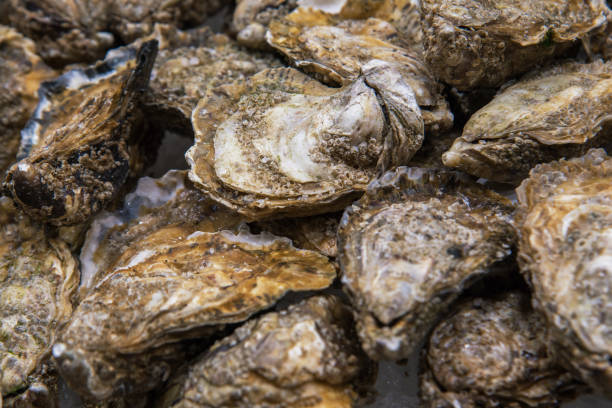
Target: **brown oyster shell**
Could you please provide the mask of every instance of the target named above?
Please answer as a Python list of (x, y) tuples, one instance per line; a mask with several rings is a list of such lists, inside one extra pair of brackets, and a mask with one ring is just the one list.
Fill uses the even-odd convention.
[(159, 229), (130, 245), (112, 267), (81, 302), (72, 319), (53, 348), (53, 355), (65, 380), (79, 393), (98, 400), (118, 395), (149, 391), (166, 379), (172, 367), (185, 358), (177, 352), (177, 341), (211, 335), (229, 324), (244, 321), (255, 313), (271, 306), (287, 292), (323, 289), (332, 283), (336, 275), (335, 267), (323, 256), (315, 252), (295, 249), (288, 239), (265, 234), (255, 235), (242, 231), (237, 234), (230, 231), (206, 232), (185, 225), (170, 225)]
[(258, 408), (289, 407), (346, 408), (353, 407), (373, 380), (375, 366), (361, 350), (355, 336), (350, 310), (335, 296), (315, 296), (290, 307), (286, 310), (267, 314), (248, 322), (239, 328), (230, 336), (219, 341), (190, 367), (188, 376), (176, 401), (171, 407), (247, 407)]
[(489, 407), (556, 407), (564, 400), (570, 399), (585, 388), (560, 365), (548, 346), (546, 322), (531, 308), (529, 296), (520, 292), (512, 292), (493, 299), (477, 298), (459, 305), (452, 316), (438, 324), (431, 334), (428, 344), (421, 353), (420, 382), (420, 408), (451, 408), (457, 406), (464, 408)]
[(194, 110), (192, 121), (196, 138), (195, 145), (185, 154), (191, 169), (188, 177), (213, 199), (251, 218), (313, 215), (341, 209), (356, 196), (379, 171), (407, 162), (421, 145), (423, 138), (423, 125), (413, 92), (393, 67), (382, 61), (372, 61), (364, 67), (364, 75), (354, 82), (341, 88), (330, 88), (291, 68), (265, 70), (245, 81), (237, 81), (231, 85), (212, 89)]
[(342, 272), (342, 282), (352, 301), (358, 321), (358, 331), (364, 348), (371, 357), (396, 360), (407, 358), (451, 302), (458, 297), (464, 288), (487, 273), (494, 264), (509, 256), (516, 236), (511, 223), (512, 206), (509, 201), (461, 176), (457, 173), (441, 170), (401, 167), (384, 175), (369, 186), (365, 195), (345, 211), (338, 232), (338, 258)]
[(0, 393), (5, 397), (7, 406), (11, 400), (24, 399), (24, 395), (18, 395), (14, 398), (6, 396), (27, 392), (30, 385), (34, 387), (28, 394), (37, 394), (37, 390), (41, 391), (45, 373), (45, 360), (56, 336), (56, 330), (69, 319), (73, 308), (72, 301), (78, 285), (79, 275), (76, 261), (65, 243), (56, 239), (47, 239), (42, 228), (23, 215), (17, 212), (11, 201), (5, 197), (0, 200)]
[(587, 64), (569, 62), (534, 74), (504, 89), (488, 104), (473, 115), (465, 126), (462, 134), (443, 157), (444, 164), (480, 177), (502, 182), (517, 183), (527, 176), (529, 170), (538, 163), (584, 154), (591, 147), (601, 146), (610, 143), (612, 117), (609, 113), (612, 108), (612, 63), (598, 61)]
[(608, 8), (604, 0), (547, 0), (543, 1), (501, 0), (486, 1), (482, 0), (422, 0), (425, 59), (438, 78), (462, 90), (473, 89), (479, 87), (497, 87), (508, 79), (524, 72), (566, 51), (576, 39), (584, 38), (591, 32), (607, 24)]
[(520, 207), (520, 242), (519, 261), (522, 271), (532, 286), (535, 308), (545, 316), (551, 331), (551, 338), (564, 363), (578, 374), (588, 384), (610, 396), (612, 381), (612, 313), (610, 307), (612, 300), (612, 159), (601, 149), (593, 149), (583, 157), (538, 165), (530, 173), (530, 177), (524, 181), (517, 190)]
[(232, 29), (236, 34), (236, 38), (238, 42), (248, 47), (258, 49), (266, 48), (267, 45), (265, 36), (269, 23), (286, 15), (298, 6), (298, 0), (237, 0), (233, 15), (232, 24)]
[(20, 160), (9, 169), (5, 183), (5, 188), (19, 206), (32, 217), (56, 225), (70, 225), (83, 222), (104, 208), (115, 196), (128, 177), (131, 166), (138, 157), (138, 148), (132, 144), (132, 130), (136, 129), (138, 116), (135, 107), (135, 100), (146, 87), (157, 50), (156, 41), (144, 43), (136, 57), (128, 53), (122, 58), (115, 58), (104, 61), (87, 70), (73, 70), (51, 82), (45, 82), (39, 91), (40, 101), (35, 113), (22, 133)]

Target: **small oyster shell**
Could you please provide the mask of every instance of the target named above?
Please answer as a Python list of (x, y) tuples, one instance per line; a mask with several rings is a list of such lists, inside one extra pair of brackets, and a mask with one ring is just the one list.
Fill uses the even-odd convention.
[(548, 346), (546, 322), (530, 307), (528, 296), (520, 292), (512, 292), (495, 299), (477, 298), (459, 305), (456, 312), (448, 319), (443, 321), (433, 330), (428, 343), (421, 355), (420, 394), (420, 408), (482, 407), (556, 407), (564, 400), (571, 399), (584, 388), (572, 375), (559, 365)]
[(238, 42), (248, 47), (259, 49), (267, 47), (265, 36), (269, 23), (286, 15), (298, 6), (299, 0), (238, 0), (233, 14), (232, 29), (236, 34), (236, 38)]
[(33, 217), (57, 225), (76, 224), (85, 221), (111, 201), (126, 180), (137, 149), (129, 144), (132, 130), (137, 117), (134, 100), (147, 84), (157, 49), (156, 41), (145, 43), (135, 58), (131, 55), (104, 61), (87, 70), (73, 70), (51, 82), (45, 82), (39, 91), (40, 101), (34, 115), (22, 133), (20, 160), (9, 169), (5, 185), (8, 192), (22, 209)]
[(0, 87), (3, 91), (0, 96), (0, 143), (2, 147), (0, 154), (0, 175), (15, 161), (20, 139), (20, 132), (35, 109), (37, 101), (37, 90), (41, 82), (50, 79), (55, 75), (55, 71), (46, 66), (35, 52), (35, 43), (20, 34), (12, 28), (0, 25)]
[(329, 296), (315, 296), (279, 312), (270, 313), (248, 322), (239, 328), (230, 336), (218, 342), (192, 365), (179, 397), (172, 407), (263, 407), (310, 407), (327, 408), (353, 407), (361, 395), (374, 380), (375, 366), (364, 354), (356, 340), (350, 311), (338, 298)]
[(192, 121), (197, 142), (185, 155), (191, 167), (189, 177), (213, 199), (252, 218), (312, 215), (341, 209), (361, 191), (380, 169), (390, 168), (407, 162), (421, 145), (423, 138), (423, 123), (412, 90), (392, 66), (382, 61), (372, 61), (363, 68), (363, 77), (341, 88), (329, 88), (294, 69), (284, 68), (265, 70), (245, 81), (238, 81), (231, 85), (212, 89), (194, 110)]
[(584, 381), (610, 396), (612, 381), (612, 283), (612, 160), (602, 149), (593, 149), (581, 158), (559, 161), (536, 166), (517, 190), (520, 207), (520, 240), (519, 263), (533, 289), (535, 308), (544, 314), (551, 329), (552, 340), (565, 364), (579, 374)]
[(503, 90), (487, 105), (472, 116), (465, 126), (461, 137), (456, 140), (450, 150), (442, 156), (445, 165), (457, 168), (474, 175), (496, 181), (517, 183), (527, 176), (529, 170), (538, 163), (584, 154), (589, 148), (609, 143), (612, 117), (609, 112), (612, 108), (612, 63), (597, 61), (589, 64), (567, 63), (534, 74)]
[(452, 301), (458, 297), (463, 288), (484, 275), (494, 263), (508, 257), (515, 239), (515, 234), (511, 224), (512, 208), (509, 201), (453, 172), (401, 167), (372, 182), (364, 196), (345, 211), (338, 232), (338, 258), (342, 272), (342, 282), (355, 307), (362, 346), (371, 357), (397, 360), (406, 358)]
[(112, 267), (81, 302), (72, 319), (53, 348), (53, 355), (65, 380), (80, 394), (97, 399), (107, 398), (122, 393), (147, 392), (166, 379), (172, 366), (179, 362), (174, 345), (177, 341), (205, 336), (219, 331), (226, 324), (244, 321), (257, 312), (271, 306), (287, 292), (323, 289), (332, 283), (336, 275), (335, 267), (323, 256), (315, 252), (295, 249), (288, 239), (265, 234), (255, 235), (243, 231), (237, 234), (227, 231), (208, 233), (189, 226), (171, 225), (159, 229), (130, 245)]
[(534, 66), (566, 51), (574, 40), (588, 36), (591, 31), (606, 25), (609, 11), (604, 0), (571, 0), (567, 1), (549, 0), (542, 1), (506, 0), (485, 1), (481, 0), (422, 0), (426, 60), (438, 78), (462, 90), (472, 89), (478, 87), (497, 87), (510, 78), (527, 71)]
[(72, 298), (78, 285), (79, 276), (76, 262), (65, 243), (58, 240), (45, 238), (44, 231), (25, 216), (18, 213), (9, 199), (5, 197), (0, 200), (0, 393), (5, 397), (26, 389), (37, 375), (41, 375), (41, 366), (56, 336), (56, 329), (68, 320), (72, 312)]

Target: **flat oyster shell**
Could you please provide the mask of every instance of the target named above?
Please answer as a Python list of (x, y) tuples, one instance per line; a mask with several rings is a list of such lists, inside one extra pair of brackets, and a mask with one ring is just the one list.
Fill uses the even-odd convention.
[(612, 226), (612, 158), (608, 157), (602, 149), (593, 149), (583, 157), (538, 165), (530, 173), (530, 177), (524, 181), (516, 191), (520, 205), (520, 240), (519, 261), (522, 271), (532, 286), (535, 308), (543, 313), (551, 329), (552, 340), (565, 364), (576, 372), (584, 381), (610, 396), (612, 383)]
[(571, 399), (584, 388), (570, 373), (560, 366), (548, 346), (546, 322), (531, 308), (529, 296), (520, 292), (512, 292), (493, 299), (477, 298), (459, 305), (451, 317), (443, 321), (433, 330), (428, 344), (421, 353), (420, 382), (420, 408), (482, 407), (556, 407), (564, 400)]
[(228, 231), (209, 233), (187, 226), (172, 225), (159, 229), (130, 245), (79, 305), (70, 322), (53, 348), (53, 355), (65, 380), (79, 393), (99, 400), (124, 393), (147, 392), (166, 379), (173, 364), (179, 362), (174, 345), (177, 341), (211, 335), (229, 324), (244, 321), (255, 313), (271, 306), (287, 292), (323, 289), (332, 283), (336, 275), (335, 267), (323, 256), (315, 252), (295, 249), (288, 239), (265, 234), (255, 235), (242, 231), (238, 234)]
[(185, 154), (191, 169), (189, 177), (213, 199), (251, 218), (313, 215), (341, 209), (364, 189), (377, 172), (407, 162), (420, 147), (423, 139), (423, 123), (412, 90), (392, 66), (382, 61), (372, 61), (363, 68), (364, 74), (358, 80), (341, 88), (330, 88), (292, 68), (267, 69), (245, 81), (238, 81), (231, 85), (213, 89), (198, 103), (192, 118), (196, 140), (195, 145)]
[(569, 62), (534, 74), (503, 90), (488, 104), (473, 115), (465, 126), (462, 135), (443, 156), (444, 164), (477, 176), (496, 181), (516, 183), (526, 177), (530, 169), (538, 163), (584, 154), (589, 148), (611, 143), (612, 127), (612, 117), (609, 113), (612, 108), (612, 63), (598, 61), (587, 64)]
[(0, 200), (0, 393), (5, 399), (11, 394), (22, 392), (39, 379), (43, 363), (55, 338), (57, 328), (67, 321), (72, 312), (72, 299), (78, 285), (79, 275), (76, 261), (65, 243), (59, 240), (46, 238), (43, 229), (23, 215), (18, 213), (10, 200), (5, 197)]
[(37, 102), (37, 90), (41, 82), (50, 79), (55, 75), (55, 71), (49, 68), (36, 53), (34, 42), (20, 34), (12, 28), (0, 25), (0, 87), (3, 91), (0, 95), (0, 143), (2, 147), (0, 154), (0, 175), (15, 161), (20, 141), (20, 132), (35, 109)]
[(386, 174), (371, 184), (363, 197), (345, 210), (338, 232), (338, 258), (342, 272), (342, 282), (355, 308), (362, 345), (371, 357), (396, 360), (407, 358), (451, 302), (456, 299), (464, 288), (487, 273), (495, 262), (503, 260), (510, 254), (515, 238), (511, 215), (513, 209), (510, 202), (492, 191), (487, 190), (454, 172), (401, 167)]
[(69, 225), (83, 222), (99, 211), (114, 198), (117, 192), (127, 179), (137, 148), (129, 144), (132, 130), (138, 117), (135, 110), (135, 100), (147, 84), (157, 49), (156, 41), (144, 43), (136, 57), (127, 53), (125, 57), (106, 60), (86, 70), (73, 70), (51, 82), (45, 82), (39, 91), (40, 102), (23, 133), (19, 161), (9, 169), (4, 187), (21, 208), (34, 218), (57, 225)]
[(230, 336), (218, 342), (191, 366), (179, 397), (172, 407), (267, 407), (310, 407), (327, 408), (354, 407), (360, 396), (374, 380), (375, 366), (362, 351), (356, 338), (350, 311), (337, 297), (325, 296), (315, 296), (279, 312), (268, 313), (241, 326)]
[(542, 63), (567, 50), (574, 40), (586, 37), (591, 32), (607, 24), (608, 8), (604, 0), (549, 0), (543, 1), (507, 0), (455, 0), (451, 1), (423, 0), (422, 5), (426, 60), (438, 78), (462, 91), (479, 87), (497, 87), (510, 78), (527, 71), (536, 65)]

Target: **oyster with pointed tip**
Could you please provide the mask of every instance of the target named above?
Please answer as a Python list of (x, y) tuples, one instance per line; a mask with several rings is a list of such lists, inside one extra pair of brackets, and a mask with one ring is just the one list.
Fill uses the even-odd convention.
[(597, 61), (589, 64), (570, 62), (531, 75), (504, 89), (488, 104), (473, 115), (464, 127), (462, 135), (443, 156), (444, 164), (477, 176), (501, 182), (517, 183), (527, 176), (530, 169), (538, 163), (584, 154), (591, 147), (612, 145), (612, 117), (609, 112), (612, 108), (612, 63)]
[(523, 272), (532, 286), (535, 308), (544, 315), (551, 330), (551, 338), (563, 362), (578, 374), (588, 384), (610, 396), (612, 384), (612, 160), (602, 149), (594, 149), (582, 157), (569, 160), (564, 160), (536, 166), (517, 190), (520, 207), (519, 217), (520, 239), (519, 261)]
[(10, 200), (5, 197), (0, 200), (0, 392), (6, 400), (24, 397), (17, 394), (25, 393), (32, 384), (34, 388), (28, 393), (35, 394), (41, 388), (45, 375), (45, 359), (56, 336), (56, 331), (71, 316), (73, 296), (78, 285), (79, 275), (76, 262), (66, 244), (59, 240), (46, 238), (42, 228), (17, 211)]
[(116, 195), (125, 182), (132, 168), (139, 166), (141, 149), (135, 142), (139, 116), (136, 106), (136, 100), (147, 85), (157, 49), (156, 40), (144, 44), (136, 56), (129, 53), (122, 57), (106, 60), (88, 69), (71, 71), (50, 82), (45, 82), (39, 91), (40, 100), (34, 115), (23, 130), (19, 161), (9, 169), (4, 187), (19, 207), (36, 219), (58, 225), (69, 225), (83, 222), (104, 208)]
[(378, 171), (406, 163), (420, 147), (423, 139), (423, 121), (412, 90), (395, 68), (386, 62), (375, 60), (363, 67), (363, 75), (354, 82), (339, 88), (330, 88), (292, 68), (281, 68), (262, 71), (249, 79), (213, 89), (198, 103), (192, 118), (196, 139), (195, 145), (185, 154), (191, 168), (189, 178), (211, 198), (251, 218), (315, 215), (342, 209), (362, 191)]
[(353, 407), (365, 394), (375, 378), (375, 363), (371, 362), (360, 348), (355, 335), (350, 309), (334, 296), (315, 296), (279, 312), (272, 312), (250, 321), (239, 328), (230, 336), (219, 341), (190, 367), (186, 380), (173, 407), (268, 407), (311, 407), (328, 408)]
[(401, 167), (373, 182), (361, 199), (346, 209), (338, 231), (338, 258), (342, 272), (342, 282), (354, 305), (362, 347), (374, 358), (398, 359), (407, 358), (451, 302), (459, 296), (464, 288), (491, 271), (496, 262), (501, 261), (509, 255), (515, 239), (511, 216), (513, 209), (510, 202), (501, 196), (454, 172), (439, 170)]
[(512, 292), (492, 299), (477, 298), (459, 305), (452, 316), (438, 324), (431, 334), (428, 345), (421, 352), (420, 383), (420, 407), (425, 408), (450, 408), (458, 406), (465, 408), (486, 407), (556, 407), (563, 401), (572, 398), (586, 388), (558, 363), (548, 345), (546, 322), (531, 308), (529, 296), (520, 292)]
[(514, 0), (495, 0), (491, 1), (477, 0), (422, 0), (425, 55), (428, 64), (439, 79), (462, 90), (473, 89), (479, 87), (497, 87), (508, 79), (525, 72), (535, 66), (562, 54), (570, 48), (575, 41), (606, 25), (609, 10), (604, 0), (552, 0), (540, 1)]

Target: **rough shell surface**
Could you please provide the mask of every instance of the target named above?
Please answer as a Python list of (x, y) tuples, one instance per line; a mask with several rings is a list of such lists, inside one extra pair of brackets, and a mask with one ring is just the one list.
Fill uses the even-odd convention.
[(472, 89), (478, 87), (497, 87), (507, 80), (566, 51), (575, 40), (586, 37), (593, 31), (607, 24), (608, 8), (604, 0), (550, 0), (540, 1), (510, 0), (464, 0), (454, 1), (422, 0), (425, 55), (427, 62), (438, 78), (462, 90)]
[(560, 402), (584, 388), (570, 373), (560, 366), (548, 345), (546, 321), (531, 308), (529, 296), (520, 292), (512, 292), (493, 299), (478, 298), (461, 304), (453, 315), (439, 324), (432, 332), (428, 344), (421, 353), (420, 404), (421, 408), (450, 408), (458, 406), (465, 408), (488, 407), (506, 407), (510, 408), (559, 406)]
[(104, 208), (114, 197), (125, 181), (138, 156), (136, 147), (131, 144), (132, 130), (136, 128), (135, 100), (147, 85), (157, 48), (156, 41), (144, 43), (137, 56), (132, 55), (106, 60), (88, 69), (71, 71), (50, 82), (46, 82), (39, 90), (39, 103), (34, 114), (23, 131), (19, 156), (21, 160), (9, 169), (4, 187), (21, 208), (34, 218), (57, 225), (69, 225), (83, 222)]
[(408, 357), (451, 302), (458, 297), (464, 287), (486, 274), (495, 262), (502, 260), (510, 254), (515, 238), (511, 217), (513, 208), (508, 200), (476, 184), (454, 172), (402, 167), (387, 173), (370, 185), (365, 195), (345, 211), (338, 232), (338, 258), (342, 272), (342, 282), (351, 299), (357, 315), (358, 331), (364, 348), (372, 357), (397, 360)]
[(336, 297), (317, 296), (308, 299), (283, 311), (270, 313), (248, 322), (239, 328), (230, 336), (218, 342), (191, 366), (178, 401), (171, 407), (250, 407), (255, 408), (306, 407), (329, 408), (352, 407), (371, 383), (376, 366), (368, 359), (360, 348), (355, 335), (350, 310)]
[(532, 287), (535, 308), (544, 314), (551, 329), (551, 338), (565, 364), (576, 372), (587, 383), (609, 395), (612, 382), (612, 161), (602, 149), (593, 149), (581, 158), (559, 161), (536, 166), (517, 190), (520, 207), (520, 243), (519, 260), (522, 270)]
[(473, 115), (465, 126), (462, 134), (443, 157), (444, 164), (477, 176), (497, 181), (516, 183), (527, 177), (529, 170), (538, 163), (584, 154), (589, 148), (612, 144), (612, 117), (609, 112), (612, 108), (612, 63), (597, 61), (587, 64), (570, 62), (535, 73), (504, 89), (488, 104)]
[(197, 142), (185, 155), (191, 167), (189, 177), (213, 199), (252, 218), (312, 215), (341, 209), (359, 194), (378, 171), (406, 163), (420, 147), (423, 139), (423, 122), (412, 90), (393, 67), (382, 61), (372, 61), (363, 68), (363, 76), (342, 88), (330, 88), (292, 68), (280, 68), (263, 71), (247, 80), (212, 89), (194, 110), (192, 121)]

